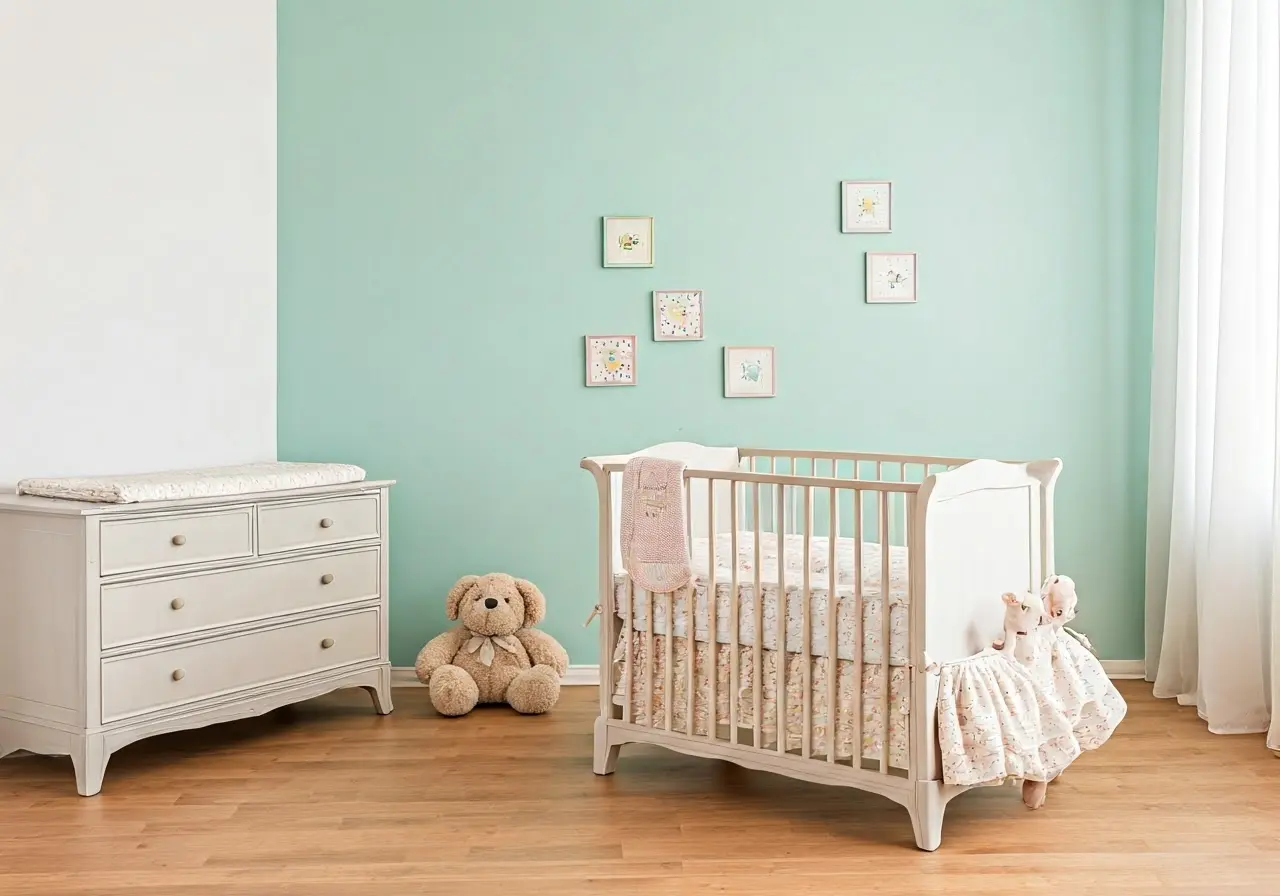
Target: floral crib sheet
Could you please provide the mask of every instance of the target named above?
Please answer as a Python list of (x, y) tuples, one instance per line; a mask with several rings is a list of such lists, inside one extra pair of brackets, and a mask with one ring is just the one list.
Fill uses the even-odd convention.
[[(854, 538), (836, 538), (836, 651), (839, 659), (856, 660), (859, 622), (861, 626), (861, 661), (871, 664), (881, 664), (884, 645), (881, 545), (873, 541), (856, 544)], [(732, 636), (733, 547), (730, 533), (719, 533), (715, 540), (715, 640), (724, 644), (754, 645), (756, 638), (755, 553), (754, 532), (738, 532), (738, 636)], [(626, 572), (615, 575), (615, 609), (622, 620), (630, 613), (635, 631), (648, 631), (651, 600), (654, 633), (687, 637), (689, 624), (688, 588), (672, 594), (671, 620), (667, 619), (666, 594), (654, 595), (635, 589), (633, 614)], [(784, 637), (787, 651), (801, 652), (804, 642), (804, 535), (785, 535), (781, 541), (781, 560), (785, 584)], [(827, 537), (812, 536), (808, 552), (811, 653), (821, 656), (827, 653), (830, 573), (830, 546)], [(907, 665), (909, 611), (908, 548), (889, 546), (889, 649), (891, 665)], [(761, 586), (762, 647), (778, 649), (779, 539), (775, 533), (761, 533), (759, 573)], [(712, 563), (708, 538), (695, 538), (690, 545), (695, 594), (692, 617), (695, 641), (710, 641), (709, 591)]]

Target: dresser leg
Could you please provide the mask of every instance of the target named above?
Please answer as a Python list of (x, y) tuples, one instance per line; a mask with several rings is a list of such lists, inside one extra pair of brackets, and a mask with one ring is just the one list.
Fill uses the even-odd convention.
[(391, 693), (391, 672), (389, 667), (379, 667), (378, 672), (378, 682), (376, 686), (368, 686), (364, 688), (369, 694), (373, 700), (376, 712), (380, 715), (387, 715), (392, 713), (394, 708)]
[(71, 756), (75, 770), (78, 793), (83, 796), (93, 796), (101, 791), (106, 766), (109, 756), (105, 748), (105, 738), (101, 735), (88, 735), (74, 738)]

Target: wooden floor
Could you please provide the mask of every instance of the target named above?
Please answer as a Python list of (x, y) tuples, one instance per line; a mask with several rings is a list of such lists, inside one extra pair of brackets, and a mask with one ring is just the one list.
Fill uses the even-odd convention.
[(840, 894), (1039, 894), (1054, 886), (1082, 894), (1280, 895), (1280, 764), (1257, 737), (1210, 736), (1192, 711), (1154, 700), (1142, 682), (1120, 682), (1131, 713), (1109, 744), (1077, 761), (1038, 813), (1025, 810), (1012, 786), (964, 794), (949, 806), (941, 850), (930, 855), (914, 849), (907, 813), (884, 799), (852, 790), (817, 786), (643, 747), (624, 748), (617, 774), (605, 779), (591, 774), (591, 724), (596, 708), (595, 688), (567, 688), (560, 706), (547, 717), (521, 717), (497, 707), (451, 721), (432, 714), (422, 689), (398, 689), (395, 714), (377, 718), (363, 692), (341, 693), (258, 719), (144, 741), (112, 758), (100, 797), (77, 797), (69, 759), (24, 756), (0, 760), (0, 893), (188, 896), (418, 894)]

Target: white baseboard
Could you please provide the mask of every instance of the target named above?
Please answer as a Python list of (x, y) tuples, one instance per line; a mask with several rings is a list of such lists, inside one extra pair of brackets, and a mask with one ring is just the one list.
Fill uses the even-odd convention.
[[(566, 674), (561, 680), (561, 684), (565, 686), (580, 686), (584, 685), (595, 686), (599, 684), (599, 665), (570, 665)], [(392, 667), (392, 687), (420, 687), (424, 686), (418, 680), (413, 667)]]
[[(1145, 672), (1145, 664), (1143, 660), (1105, 660), (1100, 663), (1110, 679), (1143, 679)], [(562, 678), (562, 686), (597, 686), (599, 682), (599, 666), (595, 664), (570, 665), (567, 675)], [(392, 687), (422, 687), (412, 667), (395, 667), (392, 671)]]
[(1101, 664), (1108, 677), (1114, 680), (1125, 679), (1145, 679), (1145, 660), (1137, 660), (1102, 660)]

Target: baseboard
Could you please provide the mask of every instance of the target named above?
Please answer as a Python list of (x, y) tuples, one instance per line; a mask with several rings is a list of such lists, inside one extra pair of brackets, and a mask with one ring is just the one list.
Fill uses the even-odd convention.
[[(599, 682), (599, 665), (570, 665), (566, 674), (561, 680), (561, 684), (565, 686), (596, 686)], [(417, 678), (414, 667), (392, 667), (392, 687), (423, 687)]]
[(1102, 660), (1101, 664), (1108, 677), (1114, 680), (1125, 679), (1145, 679), (1145, 660), (1138, 660)]
[[(1142, 679), (1145, 674), (1145, 664), (1143, 660), (1104, 660), (1100, 663), (1110, 679)], [(595, 686), (599, 684), (599, 666), (595, 664), (570, 665), (566, 675), (562, 680), (562, 686)], [(412, 667), (395, 667), (392, 671), (392, 687), (421, 686)]]

